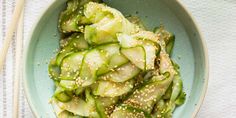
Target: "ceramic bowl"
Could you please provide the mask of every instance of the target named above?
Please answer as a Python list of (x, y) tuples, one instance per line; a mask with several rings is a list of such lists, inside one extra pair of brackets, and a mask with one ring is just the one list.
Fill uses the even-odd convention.
[[(121, 11), (123, 14), (128, 15), (132, 14), (140, 17), (145, 25), (150, 30), (159, 25), (163, 24), (167, 30), (174, 33), (176, 37), (176, 41), (172, 58), (180, 65), (181, 75), (183, 79), (184, 90), (187, 95), (185, 103), (174, 111), (173, 118), (189, 118), (195, 116), (201, 105), (207, 88), (208, 76), (208, 59), (207, 50), (202, 36), (196, 23), (193, 18), (180, 1), (172, 0), (105, 0), (107, 4)], [(31, 34), (28, 39), (28, 44), (24, 51), (24, 73), (23, 71), (24, 79), (24, 85), (25, 91), (28, 101), (35, 116), (44, 118), (49, 117), (55, 117), (53, 110), (49, 102), (49, 100), (53, 94), (54, 90), (54, 82), (49, 78), (47, 70), (48, 68), (48, 63), (51, 57), (55, 56), (55, 51), (58, 47), (60, 36), (57, 27), (57, 23), (59, 14), (65, 7), (66, 0), (55, 0), (43, 13), (33, 28)]]

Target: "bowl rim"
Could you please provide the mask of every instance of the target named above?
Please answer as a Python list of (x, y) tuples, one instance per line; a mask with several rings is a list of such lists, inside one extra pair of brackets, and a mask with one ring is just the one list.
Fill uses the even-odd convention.
[(193, 23), (195, 26), (195, 27), (199, 34), (200, 40), (203, 47), (204, 57), (205, 63), (205, 67), (204, 84), (203, 86), (201, 95), (194, 111), (192, 114), (192, 118), (195, 118), (200, 109), (206, 95), (208, 85), (209, 77), (209, 56), (207, 47), (205, 38), (202, 32), (200, 27), (195, 18), (189, 10), (187, 10), (187, 7), (180, 1), (182, 0), (176, 0), (177, 2), (183, 9), (186, 13), (191, 19)]
[(181, 1), (182, 0), (176, 0), (177, 2), (183, 9), (186, 13), (191, 19), (193, 23), (194, 24), (197, 31), (198, 31), (199, 35), (200, 39), (199, 37), (201, 43), (203, 47), (204, 57), (205, 63), (205, 67), (204, 84), (202, 90), (202, 92), (199, 99), (194, 111), (192, 114), (192, 118), (195, 118), (198, 112), (199, 112), (204, 100), (205, 99), (208, 85), (209, 77), (209, 56), (207, 47), (205, 38), (202, 32), (200, 27), (195, 18), (192, 14), (187, 8)]
[[(195, 18), (185, 6), (184, 3), (181, 2), (181, 0), (175, 0), (186, 13), (190, 18), (191, 19), (193, 24), (197, 31), (198, 31), (199, 35), (200, 42), (203, 47), (204, 56), (205, 66), (204, 84), (202, 88), (202, 93), (201, 91), (200, 97), (196, 106), (192, 114), (191, 118), (195, 118), (200, 109), (200, 108), (203, 103), (204, 99), (206, 95), (208, 85), (209, 77), (209, 60), (207, 47), (205, 38), (201, 30), (199, 29), (201, 29), (197, 22)], [(26, 63), (28, 53), (29, 51), (30, 44), (32, 40), (32, 37), (34, 33), (34, 30), (31, 30), (26, 39), (25, 47), (23, 51), (23, 79), (23, 92), (26, 96), (26, 99), (34, 116), (38, 117), (41, 115), (39, 115), (33, 102), (30, 98), (29, 88), (27, 79), (25, 79), (26, 77), (26, 67), (27, 61)], [(58, 0), (53, 0), (55, 1), (50, 2), (48, 6), (43, 10), (40, 12), (38, 17), (35, 21), (32, 26), (32, 29), (35, 29), (38, 25), (41, 19), (45, 14), (52, 6)]]

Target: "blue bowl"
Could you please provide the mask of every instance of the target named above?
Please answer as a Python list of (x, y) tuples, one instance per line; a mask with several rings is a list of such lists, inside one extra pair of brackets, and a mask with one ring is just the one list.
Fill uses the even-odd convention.
[[(107, 4), (119, 10), (126, 15), (131, 14), (139, 16), (150, 31), (155, 27), (163, 24), (167, 30), (174, 33), (176, 37), (176, 41), (172, 58), (181, 66), (181, 75), (183, 79), (184, 91), (186, 91), (187, 96), (186, 102), (175, 110), (173, 117), (176, 118), (187, 118), (194, 117), (202, 104), (207, 87), (208, 79), (208, 59), (207, 50), (202, 36), (193, 18), (179, 1), (169, 0), (106, 0)], [(60, 36), (57, 27), (57, 23), (59, 14), (65, 7), (66, 0), (55, 0), (44, 12), (36, 23), (30, 36), (28, 39), (28, 43), (24, 53), (24, 70), (23, 74), (24, 78), (24, 87), (27, 98), (32, 110), (36, 117), (55, 117), (53, 110), (49, 102), (49, 100), (53, 94), (54, 90), (54, 82), (49, 78), (47, 70), (48, 68), (48, 63), (51, 57), (55, 56), (55, 51), (59, 46), (58, 44)]]

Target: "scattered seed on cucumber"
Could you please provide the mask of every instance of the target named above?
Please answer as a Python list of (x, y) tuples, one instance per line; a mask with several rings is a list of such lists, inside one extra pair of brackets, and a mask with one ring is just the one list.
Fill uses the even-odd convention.
[[(141, 20), (135, 17), (132, 23), (119, 11), (106, 5), (99, 0), (68, 0), (66, 9), (61, 14), (58, 20), (58, 28), (61, 34), (60, 46), (53, 64), (50, 62), (48, 67), (49, 77), (53, 79), (57, 88), (51, 102), (56, 107), (55, 112), (61, 111), (61, 114), (73, 117), (98, 117), (105, 118), (109, 116), (112, 118), (126, 117), (133, 118), (151, 118), (151, 116), (159, 118), (167, 116), (172, 118), (172, 113), (178, 105), (184, 104), (185, 98), (185, 94), (183, 90), (182, 80), (180, 74), (179, 67), (171, 59), (171, 53), (174, 53), (174, 42), (178, 40), (178, 37), (168, 31), (162, 26), (152, 32), (147, 30), (140, 23)], [(155, 107), (162, 102), (163, 107)], [(78, 56), (78, 52), (83, 54)]]

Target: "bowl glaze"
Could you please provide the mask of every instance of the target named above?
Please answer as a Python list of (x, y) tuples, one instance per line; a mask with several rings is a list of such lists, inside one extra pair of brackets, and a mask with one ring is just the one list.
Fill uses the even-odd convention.
[[(150, 30), (159, 25), (163, 24), (167, 30), (174, 33), (176, 37), (176, 41), (172, 57), (180, 66), (181, 74), (183, 81), (184, 90), (187, 95), (185, 103), (174, 111), (173, 118), (186, 118), (195, 117), (204, 98), (207, 87), (208, 79), (208, 59), (207, 50), (202, 36), (196, 23), (192, 17), (181, 3), (180, 1), (168, 0), (104, 0), (108, 5), (121, 11), (123, 14), (128, 15), (132, 14), (140, 17), (145, 25)], [(36, 22), (31, 34), (28, 38), (28, 42), (26, 47), (24, 50), (24, 70), (23, 75), (24, 83), (24, 87), (27, 99), (35, 116), (44, 118), (47, 117), (55, 117), (53, 110), (49, 102), (50, 97), (53, 95), (54, 89), (53, 81), (49, 78), (47, 70), (48, 68), (48, 63), (51, 57), (55, 56), (55, 51), (59, 46), (59, 40), (60, 36), (57, 27), (57, 23), (59, 14), (65, 7), (66, 0), (55, 0), (42, 14)]]

